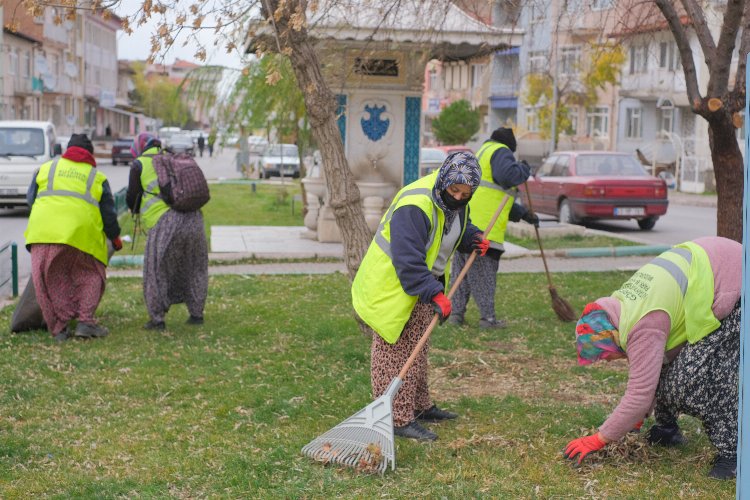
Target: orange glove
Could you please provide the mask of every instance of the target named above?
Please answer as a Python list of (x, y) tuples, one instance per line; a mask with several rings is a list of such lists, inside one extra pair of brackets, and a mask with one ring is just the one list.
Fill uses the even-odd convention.
[(479, 252), (480, 255), (483, 256), (485, 255), (490, 247), (490, 241), (487, 239), (482, 239), (481, 236), (476, 236), (472, 243), (473, 250)]
[(440, 322), (441, 324), (450, 316), (452, 307), (451, 306), (451, 302), (443, 292), (440, 292), (432, 298), (432, 303), (434, 311), (439, 315)]
[(113, 248), (114, 246), (115, 251), (118, 251), (122, 249), (123, 248), (123, 244), (121, 239), (118, 235), (116, 238), (112, 240)]
[(567, 446), (563, 454), (566, 459), (575, 460), (576, 455), (580, 455), (576, 463), (581, 464), (582, 460), (591, 452), (596, 451), (604, 447), (607, 443), (600, 438), (599, 433), (596, 434), (572, 440)]

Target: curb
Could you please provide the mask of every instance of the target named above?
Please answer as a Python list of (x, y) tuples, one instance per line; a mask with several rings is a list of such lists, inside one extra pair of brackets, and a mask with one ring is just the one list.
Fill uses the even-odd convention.
[(668, 250), (673, 247), (669, 245), (643, 245), (641, 246), (603, 247), (564, 249), (554, 251), (553, 255), (557, 257), (579, 258), (596, 257), (618, 257), (629, 256), (652, 255), (658, 255)]

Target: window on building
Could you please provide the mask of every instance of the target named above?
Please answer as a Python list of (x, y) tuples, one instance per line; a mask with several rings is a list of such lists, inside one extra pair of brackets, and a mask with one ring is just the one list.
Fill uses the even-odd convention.
[(9, 48), (9, 60), (8, 75), (18, 75), (18, 54), (17, 49), (13, 48)]
[(612, 8), (614, 4), (614, 0), (593, 0), (592, 3), (592, 9), (595, 10), (602, 10)]
[(579, 109), (576, 105), (575, 107), (571, 107), (568, 111), (568, 118), (570, 122), (570, 127), (566, 132), (570, 135), (578, 135), (578, 119)]
[(582, 4), (583, 0), (565, 0), (565, 9), (568, 14), (578, 13), (582, 11)]
[(536, 108), (530, 107), (526, 107), (526, 125), (527, 129), (531, 132), (539, 132), (540, 127), (539, 122), (539, 116), (537, 112)]
[(579, 68), (580, 56), (580, 47), (576, 46), (569, 47), (561, 47), (560, 52), (560, 59), (559, 64), (560, 74), (570, 76), (576, 74)]
[(681, 69), (681, 63), (678, 50), (674, 41), (670, 41), (668, 42), (661, 42), (659, 45), (659, 68), (671, 71)]
[(545, 72), (547, 65), (547, 53), (544, 51), (531, 51), (529, 54), (529, 73), (541, 73)]
[(438, 86), (438, 74), (437, 70), (434, 68), (429, 71), (428, 88), (428, 90), (437, 90)]
[(484, 74), (485, 66), (484, 64), (475, 64), (471, 66), (471, 87), (474, 88), (481, 86), (482, 80)]
[(21, 54), (20, 71), (21, 76), (28, 78), (31, 74), (31, 61), (30, 52), (24, 49)]
[(608, 107), (592, 107), (587, 112), (587, 135), (592, 136), (597, 136), (599, 137), (609, 135), (609, 111)]
[(634, 74), (647, 73), (647, 55), (648, 53), (646, 45), (631, 45), (630, 50), (630, 60), (629, 73)]
[(539, 1), (531, 2), (531, 6), (530, 18), (532, 23), (540, 23), (544, 21), (547, 11), (547, 7), (544, 2)]
[(626, 108), (626, 127), (625, 136), (630, 139), (638, 139), (642, 137), (642, 109), (639, 107), (635, 108)]
[(661, 111), (660, 130), (667, 132), (672, 132), (674, 124), (674, 109), (662, 109)]

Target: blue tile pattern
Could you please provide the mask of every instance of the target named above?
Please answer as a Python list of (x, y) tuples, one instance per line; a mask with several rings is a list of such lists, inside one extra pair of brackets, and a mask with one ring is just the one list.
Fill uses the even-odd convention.
[(346, 145), (346, 114), (347, 96), (344, 94), (337, 94), (337, 114), (338, 118), (337, 121), (343, 144)]
[(404, 147), (404, 170), (403, 174), (404, 186), (418, 179), (419, 175), (420, 132), (421, 106), (421, 97), (406, 97), (405, 108), (405, 124)]
[(386, 106), (369, 105), (365, 105), (364, 110), (368, 117), (366, 120), (364, 117), (359, 120), (364, 133), (371, 141), (376, 142), (382, 138), (386, 133), (390, 124), (390, 119), (382, 120), (381, 115), (386, 112)]

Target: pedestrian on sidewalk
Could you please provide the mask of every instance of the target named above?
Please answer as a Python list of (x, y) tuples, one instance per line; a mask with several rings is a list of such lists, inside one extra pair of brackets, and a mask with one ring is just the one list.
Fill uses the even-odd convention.
[(166, 328), (165, 317), (172, 304), (185, 303), (190, 315), (186, 323), (194, 325), (203, 324), (203, 316), (208, 287), (208, 248), (201, 210), (182, 212), (171, 209), (159, 196), (160, 190), (156, 172), (153, 166), (153, 157), (161, 152), (161, 142), (150, 133), (141, 133), (135, 138), (131, 151), (135, 159), (131, 165), (126, 201), (128, 208), (139, 217), (143, 227), (147, 232), (143, 271), (144, 298), (150, 319), (143, 327), (148, 330), (162, 330)]
[(208, 149), (209, 157), (212, 157), (214, 149), (214, 145), (216, 140), (216, 134), (215, 130), (212, 130), (209, 134), (207, 141), (207, 145)]
[(197, 140), (197, 144), (199, 149), (200, 157), (203, 157), (203, 154), (205, 146), (205, 139), (202, 133), (200, 133), (198, 138)]
[[(37, 300), (48, 329), (56, 341), (64, 341), (73, 335), (84, 338), (105, 337), (109, 331), (98, 323), (94, 315), (104, 293), (108, 260), (107, 239), (111, 240), (115, 250), (121, 249), (120, 230), (111, 189), (106, 176), (96, 168), (93, 145), (85, 134), (73, 134), (62, 157), (45, 163), (37, 172), (27, 192), (27, 200), (31, 210), (25, 236), (27, 249), (31, 252), (32, 278)], [(71, 321), (78, 320), (75, 330), (71, 329)]]
[[(399, 191), (383, 219), (355, 277), (352, 286), (353, 305), (361, 320), (373, 330), (371, 353), (371, 378), (374, 397), (380, 397), (404, 365), (436, 312), (443, 321), (451, 315), (451, 303), (444, 293), (450, 278), (450, 258), (456, 248), (488, 250), (489, 241), (482, 239), (481, 231), (470, 222), (467, 204), (480, 182), (479, 166), (473, 154), (461, 152), (449, 155), (439, 170), (406, 186)], [(456, 414), (438, 408), (431, 399), (428, 388), (428, 342), (420, 352), (396, 396), (393, 405), (394, 435), (408, 438), (431, 441), (437, 438), (436, 434), (420, 425), (418, 421), (436, 422), (457, 418)]]
[(586, 306), (576, 328), (578, 363), (584, 366), (598, 360), (628, 359), (628, 381), (625, 393), (617, 407), (594, 435), (572, 440), (565, 449), (565, 456), (580, 463), (589, 453), (620, 439), (648, 414), (654, 404), (655, 424), (648, 430), (647, 439), (653, 445), (675, 446), (686, 442), (676, 422), (681, 412), (701, 420), (707, 436), (718, 452), (709, 477), (727, 480), (736, 476), (739, 359), (742, 275), (742, 246), (739, 242), (719, 237), (704, 237), (675, 246), (641, 268), (617, 291)]
[[(524, 162), (518, 162), (514, 155), (516, 148), (516, 140), (512, 129), (502, 127), (495, 130), (478, 151), (477, 156), (481, 170), (481, 183), (471, 200), (470, 205), (472, 222), (483, 230), (487, 227), (498, 207), (508, 197), (505, 207), (489, 234), (490, 248), (484, 256), (478, 256), (453, 298), (453, 313), (449, 322), (456, 325), (463, 325), (465, 310), (472, 295), (480, 311), (479, 327), (484, 328), (504, 328), (508, 323), (503, 319), (497, 319), (495, 307), (496, 284), (500, 258), (505, 251), (503, 243), (508, 220), (516, 222), (522, 219), (538, 227), (539, 221), (537, 216), (515, 201), (518, 191), (516, 187), (526, 181), (530, 174), (530, 167)], [(453, 267), (461, 270), (471, 253), (459, 251), (454, 254)]]

